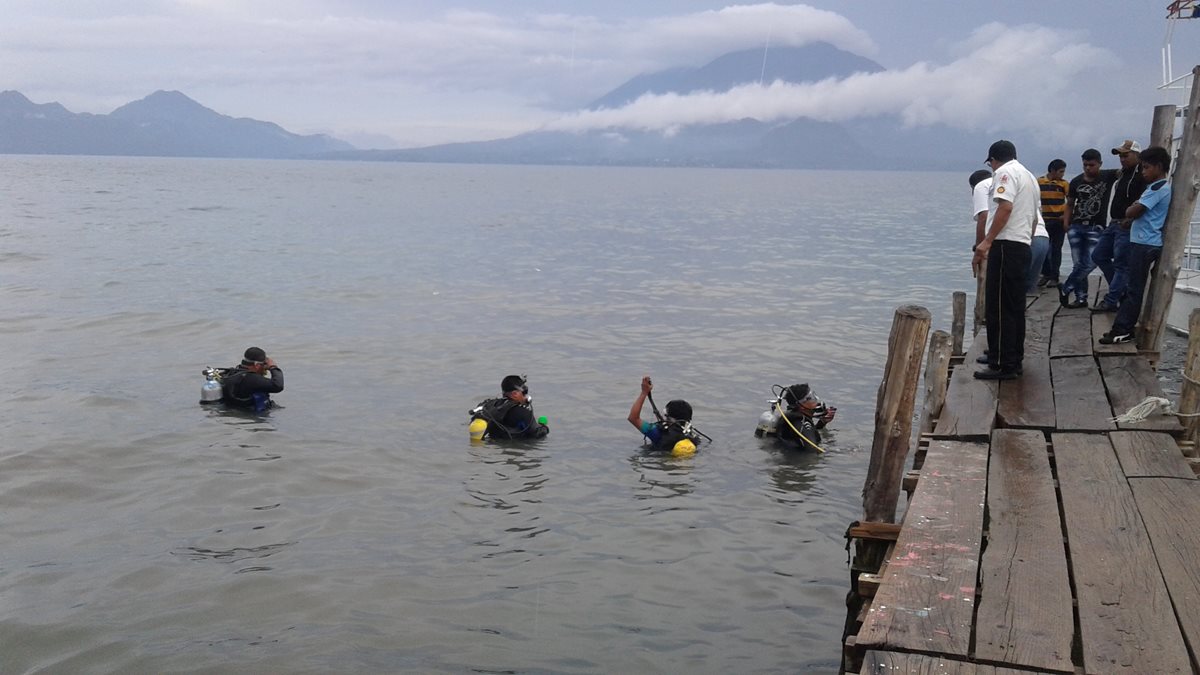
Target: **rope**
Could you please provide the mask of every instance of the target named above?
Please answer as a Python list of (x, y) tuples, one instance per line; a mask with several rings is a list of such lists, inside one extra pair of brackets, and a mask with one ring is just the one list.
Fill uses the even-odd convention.
[(825, 453), (825, 450), (804, 436), (791, 422), (786, 416), (777, 399), (775, 405), (778, 412), (780, 413), (781, 417), (796, 434), (803, 440), (821, 453)]
[(1182, 413), (1175, 411), (1170, 401), (1165, 398), (1149, 396), (1124, 413), (1110, 419), (1112, 422), (1129, 424), (1143, 421), (1154, 415), (1172, 415), (1182, 418), (1200, 417), (1200, 413)]
[(1180, 372), (1183, 379), (1188, 382), (1194, 385), (1200, 386), (1200, 381), (1199, 381), (1188, 376), (1186, 372), (1182, 368)]

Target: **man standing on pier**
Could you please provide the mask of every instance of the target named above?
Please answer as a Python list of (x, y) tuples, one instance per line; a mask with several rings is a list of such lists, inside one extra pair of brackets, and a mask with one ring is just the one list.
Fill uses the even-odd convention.
[(986, 163), (993, 169), (992, 196), (996, 209), (983, 239), (975, 248), (974, 264), (986, 262), (985, 311), (988, 348), (986, 368), (975, 373), (974, 378), (988, 380), (1010, 380), (1021, 376), (1025, 333), (1025, 287), (1031, 259), (1030, 244), (1038, 221), (1039, 187), (1035, 177), (1016, 160), (1015, 146), (1008, 140), (998, 140), (990, 146)]

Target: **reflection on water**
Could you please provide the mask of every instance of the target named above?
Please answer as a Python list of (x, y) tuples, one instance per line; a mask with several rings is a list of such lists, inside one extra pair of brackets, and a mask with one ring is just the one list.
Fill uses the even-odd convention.
[(630, 456), (628, 460), (638, 477), (638, 483), (635, 487), (633, 495), (635, 499), (662, 499), (691, 494), (694, 489), (690, 476), (692, 464), (699, 453), (687, 458), (674, 457), (669, 453), (644, 450)]

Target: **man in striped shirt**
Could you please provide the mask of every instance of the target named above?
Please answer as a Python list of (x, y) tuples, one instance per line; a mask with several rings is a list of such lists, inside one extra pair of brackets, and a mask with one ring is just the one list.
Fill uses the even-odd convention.
[(1069, 184), (1064, 179), (1066, 164), (1063, 159), (1055, 159), (1049, 163), (1046, 175), (1037, 179), (1040, 189), (1042, 214), (1050, 240), (1050, 249), (1042, 266), (1041, 277), (1037, 285), (1041, 287), (1056, 287), (1059, 283), (1063, 244), (1066, 236), (1066, 230), (1063, 221)]

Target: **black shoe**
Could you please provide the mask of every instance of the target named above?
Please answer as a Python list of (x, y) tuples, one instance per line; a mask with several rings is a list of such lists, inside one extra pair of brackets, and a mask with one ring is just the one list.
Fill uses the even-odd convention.
[(1133, 334), (1129, 331), (1118, 331), (1114, 330), (1102, 335), (1099, 339), (1099, 343), (1106, 345), (1127, 343), (1133, 341)]
[(978, 357), (975, 361), (976, 363), (985, 365), (990, 363), (989, 356), (985, 353)]
[(1059, 287), (1059, 300), (1062, 307), (1066, 308), (1070, 306), (1070, 299), (1069, 292), (1065, 290), (1061, 287)]
[(1086, 299), (1078, 299), (1063, 305), (1068, 308), (1088, 308), (1088, 303)]
[(1045, 285), (1047, 287), (1058, 287), (1060, 282), (1056, 279), (1050, 278), (1052, 279), (1048, 279)]
[(1038, 288), (1045, 288), (1049, 280), (1050, 279), (1044, 276), (1038, 279), (1037, 284), (1036, 284)]
[(1102, 302), (1098, 305), (1092, 308), (1091, 307), (1092, 311), (1097, 312), (1116, 312), (1119, 308), (1117, 306)]
[(974, 379), (985, 380), (1012, 380), (1016, 379), (1022, 375), (1022, 369), (989, 369), (977, 371), (973, 374)]

